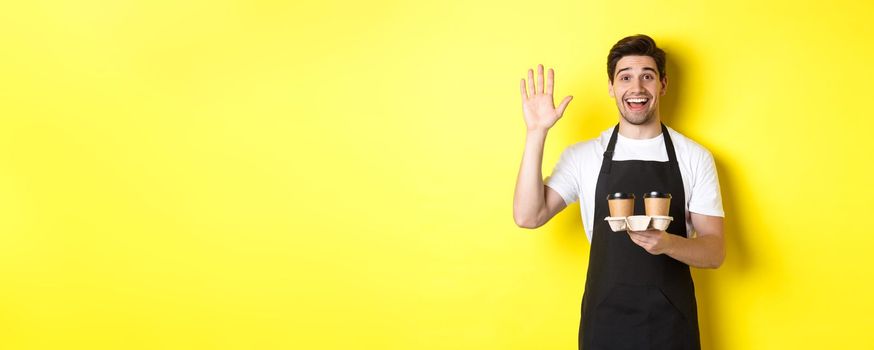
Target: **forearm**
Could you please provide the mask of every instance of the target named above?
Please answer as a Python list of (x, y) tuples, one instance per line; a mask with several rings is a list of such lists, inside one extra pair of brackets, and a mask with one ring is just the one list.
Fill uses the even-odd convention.
[(690, 266), (698, 268), (718, 268), (724, 260), (725, 254), (723, 237), (714, 235), (708, 235), (691, 238), (687, 238), (676, 235), (669, 235), (671, 238), (671, 243), (665, 253), (669, 256)]
[(517, 224), (525, 226), (536, 226), (539, 222), (539, 217), (545, 206), (544, 186), (542, 175), (542, 162), (545, 139), (548, 131), (544, 130), (542, 131), (528, 131), (523, 156), (518, 174), (514, 196), (514, 218)]

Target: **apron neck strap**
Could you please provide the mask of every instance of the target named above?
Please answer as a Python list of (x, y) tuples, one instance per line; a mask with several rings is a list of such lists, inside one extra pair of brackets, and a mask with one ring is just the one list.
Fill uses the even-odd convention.
[[(614, 128), (606, 149), (603, 155), (604, 158), (602, 162), (601, 173), (604, 174), (609, 174), (611, 169), (612, 161), (616, 143), (618, 138), (619, 124), (617, 124)], [(676, 166), (677, 164), (676, 153), (668, 131), (665, 125), (661, 123), (662, 134), (664, 138), (665, 147), (668, 155), (670, 166)]]

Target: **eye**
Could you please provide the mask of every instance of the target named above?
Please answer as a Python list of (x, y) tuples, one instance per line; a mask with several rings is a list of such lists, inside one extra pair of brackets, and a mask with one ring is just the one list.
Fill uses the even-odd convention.
[(620, 80), (626, 81), (629, 80), (629, 77), (627, 76), (622, 76), (621, 75)]
[(649, 80), (653, 79), (652, 75), (646, 74), (645, 76), (644, 74), (644, 79)]

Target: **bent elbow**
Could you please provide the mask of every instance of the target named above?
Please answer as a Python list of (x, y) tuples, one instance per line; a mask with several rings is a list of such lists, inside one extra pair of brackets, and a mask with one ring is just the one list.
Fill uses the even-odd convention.
[(517, 226), (517, 227), (522, 228), (531, 229), (536, 228), (533, 224), (527, 221), (520, 220), (516, 220), (515, 222)]
[(707, 267), (713, 269), (717, 269), (723, 265), (725, 258), (725, 253), (724, 251)]
[(538, 228), (540, 225), (534, 220), (530, 218), (526, 218), (514, 217), (514, 220), (516, 225), (521, 228), (532, 229)]

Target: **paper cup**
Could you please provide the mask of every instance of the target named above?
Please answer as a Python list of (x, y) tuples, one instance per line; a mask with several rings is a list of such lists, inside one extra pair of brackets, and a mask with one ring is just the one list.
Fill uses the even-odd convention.
[(671, 194), (663, 192), (652, 191), (645, 194), (644, 197), (645, 212), (647, 216), (668, 216), (670, 208)]
[(634, 200), (635, 198), (633, 193), (617, 192), (607, 195), (608, 204), (611, 217), (625, 217), (633, 215), (634, 207)]

